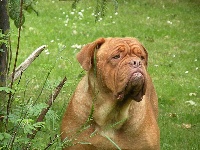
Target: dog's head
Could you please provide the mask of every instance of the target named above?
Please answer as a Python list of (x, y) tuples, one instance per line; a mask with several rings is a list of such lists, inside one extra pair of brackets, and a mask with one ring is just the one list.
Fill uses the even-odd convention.
[(87, 71), (91, 71), (98, 81), (104, 88), (108, 88), (113, 94), (116, 100), (122, 100), (128, 98), (134, 99), (136, 101), (141, 101), (144, 94), (145, 94), (146, 89), (147, 71), (146, 73), (148, 58), (148, 54), (146, 50), (138, 40), (134, 38), (100, 38), (92, 43), (85, 45), (78, 54), (77, 58), (82, 67)]

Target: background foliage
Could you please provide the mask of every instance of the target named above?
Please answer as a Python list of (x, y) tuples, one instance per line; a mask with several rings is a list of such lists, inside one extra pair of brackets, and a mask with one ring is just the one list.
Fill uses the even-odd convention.
[[(159, 99), (159, 105), (160, 111), (159, 124), (161, 132), (161, 149), (166, 150), (176, 149), (195, 150), (200, 149), (199, 139), (200, 125), (199, 119), (200, 117), (200, 73), (199, 69), (200, 65), (200, 55), (199, 51), (200, 45), (200, 18), (199, 0), (184, 0), (180, 1), (176, 0), (155, 1), (147, 0), (141, 1), (119, 0), (117, 11), (115, 1), (107, 1), (105, 12), (103, 16), (95, 9), (97, 5), (96, 1), (82, 0), (76, 5), (76, 9), (72, 8), (73, 1), (39, 0), (34, 2), (34, 7), (38, 12), (38, 16), (33, 13), (23, 12), (26, 19), (22, 29), (21, 39), (18, 63), (19, 64), (35, 49), (41, 45), (45, 44), (49, 46), (44, 52), (26, 71), (21, 78), (20, 83), (16, 82), (15, 87), (15, 98), (13, 102), (14, 107), (10, 116), (9, 130), (0, 134), (0, 145), (2, 149), (9, 148), (11, 142), (14, 136), (15, 138), (13, 145), (14, 149), (19, 149), (31, 141), (31, 149), (60, 149), (62, 145), (59, 139), (59, 130), (60, 122), (68, 101), (79, 80), (84, 73), (76, 60), (75, 55), (84, 44), (94, 41), (97, 37), (122, 37), (129, 36), (138, 38), (145, 46), (149, 53), (149, 65), (148, 70), (154, 82)], [(55, 87), (66, 74), (68, 80), (59, 96), (43, 122), (39, 124), (35, 123), (36, 116), (40, 113), (41, 109), (45, 107), (45, 103)], [(18, 36), (16, 27), (14, 27), (15, 21), (11, 21), (11, 42), (13, 51), (16, 49)], [(37, 126), (43, 127), (34, 139), (30, 141), (26, 136)], [(47, 147), (50, 142), (54, 143), (51, 147)]]
[[(9, 17), (13, 20), (16, 27), (19, 28), (20, 24), (20, 16), (21, 18), (21, 25), (23, 25), (25, 21), (25, 16), (23, 12), (21, 17), (20, 14), (20, 10), (21, 4), (20, 6), (21, 1), (19, 0), (10, 0), (8, 1), (9, 3)], [(35, 3), (35, 0), (23, 0), (22, 3), (23, 10), (24, 10), (30, 13), (33, 12), (35, 12), (38, 16), (38, 13), (33, 7)]]

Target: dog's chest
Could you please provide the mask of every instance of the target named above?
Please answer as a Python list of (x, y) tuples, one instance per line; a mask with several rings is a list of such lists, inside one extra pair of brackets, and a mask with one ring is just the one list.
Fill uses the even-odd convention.
[[(131, 130), (122, 129), (120, 130), (111, 130), (113, 129), (108, 130), (104, 130), (98, 129), (98, 131), (96, 126), (96, 130), (94, 127), (91, 131), (93, 131), (89, 133), (88, 137), (90, 137), (88, 141), (88, 143), (89, 143), (95, 147), (95, 148), (99, 150), (103, 149), (101, 150), (119, 149), (117, 148), (124, 149), (136, 149), (140, 150), (147, 149), (155, 149), (151, 147), (153, 146), (151, 145), (149, 145), (149, 141), (145, 138), (145, 135), (141, 134), (139, 136), (135, 133), (131, 132)], [(152, 139), (154, 139), (153, 137)], [(153, 144), (155, 144), (154, 142)]]
[(118, 144), (122, 145), (118, 142), (124, 138), (121, 137), (125, 137), (125, 132), (121, 132), (121, 133), (114, 129), (101, 129), (97, 126), (93, 128), (93, 132), (90, 135), (91, 138), (90, 138), (89, 142), (96, 147), (98, 147), (98, 149), (116, 149), (116, 147)]

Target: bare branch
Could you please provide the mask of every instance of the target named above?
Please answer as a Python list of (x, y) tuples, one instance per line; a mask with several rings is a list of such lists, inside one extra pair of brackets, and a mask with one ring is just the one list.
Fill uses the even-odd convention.
[[(22, 76), (21, 75), (30, 65), (40, 54), (40, 53), (48, 46), (45, 45), (41, 46), (34, 51), (30, 56), (29, 54), (29, 57), (16, 68), (14, 75), (14, 80), (13, 78), (14, 82), (18, 77)], [(10, 75), (10, 79), (12, 77), (13, 73)]]

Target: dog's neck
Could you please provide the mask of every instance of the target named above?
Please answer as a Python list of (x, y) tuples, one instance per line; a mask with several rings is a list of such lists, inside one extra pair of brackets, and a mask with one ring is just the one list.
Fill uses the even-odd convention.
[(103, 88), (101, 84), (96, 82), (98, 80), (94, 80), (94, 75), (92, 78), (90, 75), (89, 82), (90, 86), (94, 89), (95, 89), (92, 93), (93, 97), (96, 97), (93, 100), (94, 107), (93, 120), (97, 125), (100, 131), (101, 130), (102, 131), (117, 130), (122, 128), (124, 124), (125, 124), (131, 120), (132, 123), (137, 122), (143, 119), (143, 113), (145, 112), (144, 109), (145, 101), (137, 102), (133, 100), (128, 98), (125, 100), (118, 101), (120, 100), (115, 99), (112, 92), (107, 89)]

